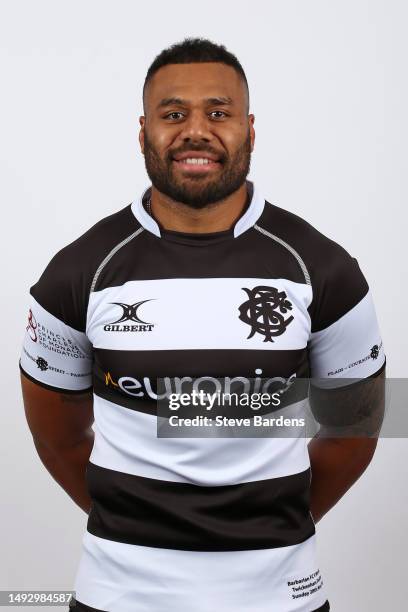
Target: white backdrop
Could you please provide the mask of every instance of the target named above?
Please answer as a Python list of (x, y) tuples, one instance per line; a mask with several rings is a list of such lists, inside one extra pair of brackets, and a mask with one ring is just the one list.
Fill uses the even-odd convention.
[[(72, 589), (86, 518), (46, 472), (35, 453), (25, 420), (19, 388), (18, 360), (27, 312), (27, 293), (53, 254), (101, 218), (127, 205), (148, 183), (138, 143), (138, 117), (142, 113), (141, 90), (147, 69), (157, 52), (187, 36), (202, 36), (223, 44), (238, 56), (248, 76), (257, 135), (251, 175), (271, 202), (299, 214), (356, 256), (372, 288), (387, 355), (389, 377), (407, 377), (406, 357), (408, 297), (406, 287), (407, 178), (408, 104), (406, 70), (408, 9), (403, 0), (285, 0), (217, 2), (102, 0), (2, 0), (0, 20), (0, 144), (2, 223), (2, 353), (3, 404), (1, 411), (1, 531), (0, 589)], [(378, 612), (405, 608), (405, 552), (408, 546), (406, 525), (407, 492), (402, 474), (408, 458), (407, 440), (383, 440), (365, 476), (318, 525), (320, 560), (333, 612)]]

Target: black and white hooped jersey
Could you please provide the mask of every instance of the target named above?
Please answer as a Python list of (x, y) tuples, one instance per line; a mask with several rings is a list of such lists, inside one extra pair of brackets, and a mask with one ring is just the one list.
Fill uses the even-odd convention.
[(384, 368), (385, 358), (370, 291), (356, 260), (338, 245), (297, 216), (266, 201), (249, 180), (247, 208), (231, 230), (205, 234), (185, 233), (162, 229), (143, 207), (151, 187), (136, 201), (101, 221), (55, 255), (30, 293), (30, 307), (20, 366), (27, 377), (51, 390), (74, 393), (93, 388), (95, 440), (86, 475), (92, 500), (75, 587), (77, 600), (95, 609), (113, 612), (271, 612), (306, 612), (329, 609), (316, 555), (315, 527), (309, 508), (310, 465), (306, 437), (157, 437), (156, 379), (176, 380), (185, 377), (313, 377), (347, 383), (347, 379), (373, 377)]

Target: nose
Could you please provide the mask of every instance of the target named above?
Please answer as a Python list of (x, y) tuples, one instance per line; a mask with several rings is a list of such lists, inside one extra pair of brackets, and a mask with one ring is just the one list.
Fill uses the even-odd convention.
[(185, 141), (209, 141), (213, 138), (210, 125), (210, 121), (204, 112), (198, 110), (191, 112), (183, 123), (183, 128), (180, 137)]

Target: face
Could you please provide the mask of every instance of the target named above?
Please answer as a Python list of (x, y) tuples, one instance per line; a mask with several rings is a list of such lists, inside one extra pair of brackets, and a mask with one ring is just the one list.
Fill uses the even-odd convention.
[(251, 153), (253, 149), (255, 136), (253, 125), (255, 116), (247, 114), (247, 94), (245, 84), (237, 72), (231, 67), (221, 63), (207, 63), (173, 64), (162, 67), (154, 75), (148, 85), (145, 94), (145, 116), (140, 118), (141, 131), (139, 137), (142, 152), (145, 157), (146, 170), (154, 187), (173, 200), (198, 209), (226, 198), (242, 186), (249, 172)]

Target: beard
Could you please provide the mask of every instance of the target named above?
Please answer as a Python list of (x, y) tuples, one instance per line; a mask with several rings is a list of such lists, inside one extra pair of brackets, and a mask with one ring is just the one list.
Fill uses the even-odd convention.
[[(149, 139), (145, 130), (144, 147), (145, 168), (152, 184), (156, 189), (170, 198), (174, 201), (182, 203), (195, 209), (201, 209), (209, 205), (225, 199), (241, 187), (249, 173), (251, 157), (251, 148), (250, 133), (248, 129), (247, 137), (232, 156), (225, 154), (220, 157), (221, 173), (214, 179), (203, 176), (176, 177), (174, 172), (173, 155), (184, 152), (180, 150), (166, 154), (164, 158), (161, 158)], [(184, 147), (184, 151), (198, 151), (209, 153), (213, 152), (210, 147), (204, 148), (191, 145)]]

